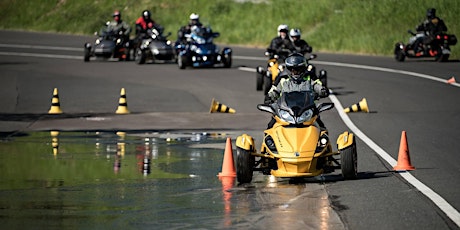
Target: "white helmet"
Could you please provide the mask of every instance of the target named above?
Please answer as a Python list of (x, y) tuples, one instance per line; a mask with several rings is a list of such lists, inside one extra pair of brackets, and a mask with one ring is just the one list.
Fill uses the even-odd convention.
[(283, 31), (287, 33), (288, 33), (289, 30), (288, 25), (284, 24), (280, 24), (277, 29), (278, 33), (278, 36), (280, 36), (280, 32)]
[(192, 13), (189, 18), (191, 20), (199, 20), (199, 15), (194, 13)]
[(300, 38), (301, 37), (301, 33), (300, 29), (294, 28), (290, 30), (289, 35), (292, 37), (296, 37), (296, 36)]

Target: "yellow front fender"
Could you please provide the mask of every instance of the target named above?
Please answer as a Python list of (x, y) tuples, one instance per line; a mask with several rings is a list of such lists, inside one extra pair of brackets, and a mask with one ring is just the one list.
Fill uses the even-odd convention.
[(354, 134), (347, 131), (346, 131), (340, 135), (339, 136), (337, 140), (337, 148), (339, 151), (346, 148), (350, 146), (354, 143)]
[(237, 137), (236, 142), (236, 146), (246, 150), (249, 151), (254, 152), (255, 149), (254, 140), (252, 137), (246, 134), (242, 134), (242, 135)]

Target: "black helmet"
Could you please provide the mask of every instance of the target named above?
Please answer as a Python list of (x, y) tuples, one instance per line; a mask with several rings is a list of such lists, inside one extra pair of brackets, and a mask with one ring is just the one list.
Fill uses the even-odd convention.
[(142, 13), (142, 17), (146, 18), (150, 18), (151, 16), (151, 12), (148, 10), (144, 10)]
[(286, 67), (291, 73), (290, 77), (291, 76), (297, 83), (297, 81), (301, 81), (302, 75), (306, 72), (307, 68), (307, 63), (305, 58), (302, 54), (298, 53), (292, 53), (287, 59), (286, 57), (285, 63)]
[(429, 8), (427, 11), (426, 15), (428, 19), (432, 19), (436, 17), (436, 9), (434, 8)]
[(121, 17), (121, 15), (120, 11), (116, 10), (115, 10), (112, 16), (114, 17), (118, 17), (116, 16)]

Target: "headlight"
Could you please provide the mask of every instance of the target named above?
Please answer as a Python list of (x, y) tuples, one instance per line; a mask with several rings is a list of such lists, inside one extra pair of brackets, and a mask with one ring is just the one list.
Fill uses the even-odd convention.
[(283, 120), (292, 124), (295, 124), (296, 123), (295, 119), (288, 111), (280, 109), (279, 112), (280, 118)]
[(267, 136), (265, 139), (265, 143), (270, 150), (270, 151), (275, 152), (276, 150), (276, 146), (272, 137), (271, 136)]
[(100, 39), (97, 39), (95, 42), (96, 45), (100, 44)]
[(153, 53), (154, 55), (158, 55), (160, 53), (158, 49), (153, 49)]
[(269, 62), (269, 66), (273, 66), (274, 64), (274, 62)]
[(302, 113), (302, 115), (297, 118), (297, 123), (302, 123), (308, 121), (312, 118), (313, 112), (311, 109), (308, 110)]

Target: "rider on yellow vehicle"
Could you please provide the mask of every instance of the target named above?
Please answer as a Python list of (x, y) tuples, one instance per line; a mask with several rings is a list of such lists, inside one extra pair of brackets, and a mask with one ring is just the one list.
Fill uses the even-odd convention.
[[(280, 97), (283, 92), (304, 91), (310, 91), (312, 90), (316, 93), (317, 97), (321, 97), (321, 98), (329, 96), (329, 91), (322, 83), (319, 79), (313, 80), (309, 73), (307, 69), (307, 62), (305, 58), (302, 54), (298, 53), (294, 53), (289, 56), (285, 61), (286, 68), (289, 70), (288, 78), (282, 78), (276, 86), (274, 84), (266, 96), (264, 102), (265, 104), (269, 104), (275, 101)], [(317, 121), (320, 126), (324, 128), (324, 125), (318, 117)], [(272, 119), (268, 126), (270, 127), (276, 122)]]

